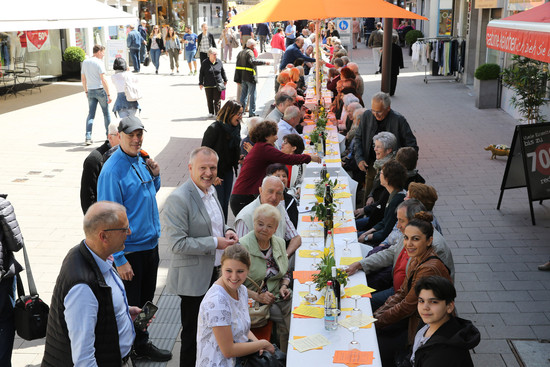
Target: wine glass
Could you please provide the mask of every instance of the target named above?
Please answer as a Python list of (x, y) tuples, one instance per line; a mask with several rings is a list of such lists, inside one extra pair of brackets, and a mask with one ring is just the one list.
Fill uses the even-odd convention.
[(311, 292), (311, 286), (315, 283), (312, 281), (308, 281), (304, 283), (308, 286), (308, 292), (304, 297), (305, 301), (311, 304), (315, 303), (317, 300), (317, 296)]
[(338, 169), (336, 170), (335, 171), (336, 175), (337, 173), (337, 180), (339, 178), (339, 174), (341, 171), (342, 170)]
[(311, 230), (310, 229), (311, 242), (309, 246), (310, 249), (318, 249), (318, 246), (315, 240), (316, 236), (315, 231)]
[(310, 253), (313, 258), (313, 262), (311, 266), (312, 270), (317, 270), (317, 264), (318, 266), (317, 257), (321, 254), (320, 252), (316, 250), (312, 250)]
[(360, 350), (361, 346), (359, 342), (355, 340), (355, 333), (359, 331), (359, 328), (357, 327), (351, 327), (348, 329), (352, 334), (353, 339), (349, 344), (349, 345), (348, 349), (351, 350), (355, 349)]
[(351, 238), (346, 238), (344, 239), (345, 245), (345, 247), (342, 252), (343, 252), (343, 254), (347, 256), (351, 255), (351, 249), (349, 247), (349, 242), (351, 242), (354, 240)]
[(353, 295), (350, 297), (354, 300), (355, 304), (353, 310), (352, 308), (351, 316), (354, 317), (360, 317), (362, 316), (362, 312), (360, 308), (358, 306), (358, 300), (362, 297), (359, 295)]

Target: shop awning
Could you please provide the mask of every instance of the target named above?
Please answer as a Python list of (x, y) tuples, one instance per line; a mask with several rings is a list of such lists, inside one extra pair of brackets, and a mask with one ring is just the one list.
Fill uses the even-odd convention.
[(546, 3), (531, 9), (502, 19), (490, 21), (487, 26), (486, 41), (487, 47), (545, 62), (550, 62), (550, 3)]
[(9, 1), (2, 1), (2, 7), (0, 13), (0, 32), (17, 31), (43, 30), (73, 28), (81, 28), (103, 26), (137, 24), (137, 18), (121, 10), (114, 8), (96, 0), (11, 0)]

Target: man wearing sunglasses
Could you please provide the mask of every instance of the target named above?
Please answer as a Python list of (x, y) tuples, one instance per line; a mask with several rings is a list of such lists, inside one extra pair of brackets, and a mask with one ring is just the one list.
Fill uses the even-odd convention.
[[(123, 281), (129, 303), (142, 307), (148, 301), (152, 301), (156, 287), (157, 275), (159, 261), (158, 242), (160, 235), (160, 226), (159, 213), (156, 200), (156, 194), (161, 186), (159, 165), (141, 150), (143, 139), (144, 127), (140, 119), (134, 116), (129, 116), (121, 119), (118, 129), (120, 136), (119, 149), (114, 152), (104, 165), (100, 174), (98, 182), (98, 201), (105, 200), (121, 203), (126, 209), (132, 232), (127, 238), (124, 251), (119, 251), (113, 254), (116, 267)], [(134, 344), (134, 351), (138, 359), (144, 358), (154, 361), (169, 361), (172, 356), (169, 351), (159, 349), (150, 342), (148, 332), (136, 329), (136, 336)]]

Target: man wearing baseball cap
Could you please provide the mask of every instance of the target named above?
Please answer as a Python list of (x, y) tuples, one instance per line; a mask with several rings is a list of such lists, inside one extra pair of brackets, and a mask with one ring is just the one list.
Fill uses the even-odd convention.
[[(124, 284), (129, 304), (143, 307), (146, 302), (153, 300), (156, 283), (159, 260), (158, 243), (160, 232), (159, 213), (156, 200), (156, 195), (161, 185), (159, 165), (142, 150), (144, 127), (140, 119), (134, 116), (129, 116), (121, 119), (118, 129), (120, 136), (120, 146), (105, 163), (100, 174), (97, 187), (98, 195), (98, 201), (106, 200), (120, 203), (126, 208), (131, 234), (126, 238), (124, 250), (113, 254), (115, 264)], [(159, 349), (151, 343), (147, 331), (136, 330), (136, 337), (134, 343), (134, 352), (137, 359), (144, 358), (154, 361), (167, 361), (171, 359), (171, 352)]]

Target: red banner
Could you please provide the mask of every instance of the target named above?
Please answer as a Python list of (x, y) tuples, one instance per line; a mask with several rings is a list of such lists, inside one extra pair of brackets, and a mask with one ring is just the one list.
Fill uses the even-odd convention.
[(487, 26), (486, 41), (487, 47), (498, 50), (518, 55), (545, 62), (550, 62), (550, 33), (532, 31), (516, 29), (500, 28)]

